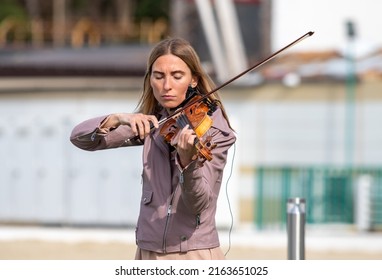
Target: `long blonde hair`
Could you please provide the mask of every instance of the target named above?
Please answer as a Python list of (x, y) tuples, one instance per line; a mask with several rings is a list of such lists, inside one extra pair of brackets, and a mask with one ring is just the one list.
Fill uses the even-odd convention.
[[(137, 111), (144, 114), (157, 115), (162, 108), (155, 98), (153, 92), (153, 90), (150, 84), (150, 78), (152, 70), (152, 66), (157, 59), (162, 55), (171, 54), (176, 56), (183, 60), (191, 70), (191, 74), (195, 77), (198, 82), (196, 88), (199, 93), (204, 94), (208, 93), (216, 87), (214, 83), (209, 76), (204, 70), (201, 64), (198, 56), (192, 46), (186, 40), (179, 38), (170, 38), (162, 41), (155, 46), (150, 55), (147, 63), (147, 67), (144, 79), (143, 92), (141, 97), (137, 106)], [(211, 101), (216, 102), (221, 109), (223, 114), (229, 125), (231, 127), (224, 107), (217, 92), (215, 92), (208, 97)]]

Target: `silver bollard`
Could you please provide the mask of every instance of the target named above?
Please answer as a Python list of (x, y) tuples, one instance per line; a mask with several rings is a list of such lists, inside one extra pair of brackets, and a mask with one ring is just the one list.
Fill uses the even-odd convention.
[(287, 224), (288, 246), (288, 260), (305, 260), (305, 199), (301, 198), (289, 198), (287, 205)]

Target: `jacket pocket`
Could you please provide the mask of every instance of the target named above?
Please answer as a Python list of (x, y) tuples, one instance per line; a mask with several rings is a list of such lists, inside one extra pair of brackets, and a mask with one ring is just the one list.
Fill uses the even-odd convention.
[(149, 204), (152, 200), (153, 192), (148, 190), (144, 190), (142, 196), (142, 200), (141, 202), (146, 205), (147, 204)]

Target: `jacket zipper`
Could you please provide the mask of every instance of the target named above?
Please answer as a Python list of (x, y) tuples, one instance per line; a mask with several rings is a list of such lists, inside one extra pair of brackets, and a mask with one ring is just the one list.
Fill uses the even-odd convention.
[(167, 210), (165, 226), (163, 237), (162, 247), (163, 253), (166, 253), (166, 248), (167, 244), (166, 240), (167, 236), (169, 222), (172, 211), (173, 200), (176, 192), (178, 188), (178, 186), (177, 186), (171, 196), (170, 202), (167, 208)]
[(196, 229), (198, 229), (201, 223), (200, 218), (200, 214), (197, 214), (196, 217)]
[(170, 204), (167, 209), (167, 213), (166, 217), (165, 228), (164, 232), (162, 245), (163, 253), (166, 253), (166, 240), (168, 228), (169, 221), (171, 213), (172, 204), (170, 202)]

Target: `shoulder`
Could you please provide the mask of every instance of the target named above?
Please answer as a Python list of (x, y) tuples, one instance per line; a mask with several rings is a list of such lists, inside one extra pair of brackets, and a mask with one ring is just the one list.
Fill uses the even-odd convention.
[(213, 127), (219, 130), (224, 134), (232, 134), (233, 132), (231, 128), (229, 126), (227, 121), (224, 116), (222, 111), (221, 108), (217, 108), (217, 109), (212, 115), (213, 124), (212, 125)]

